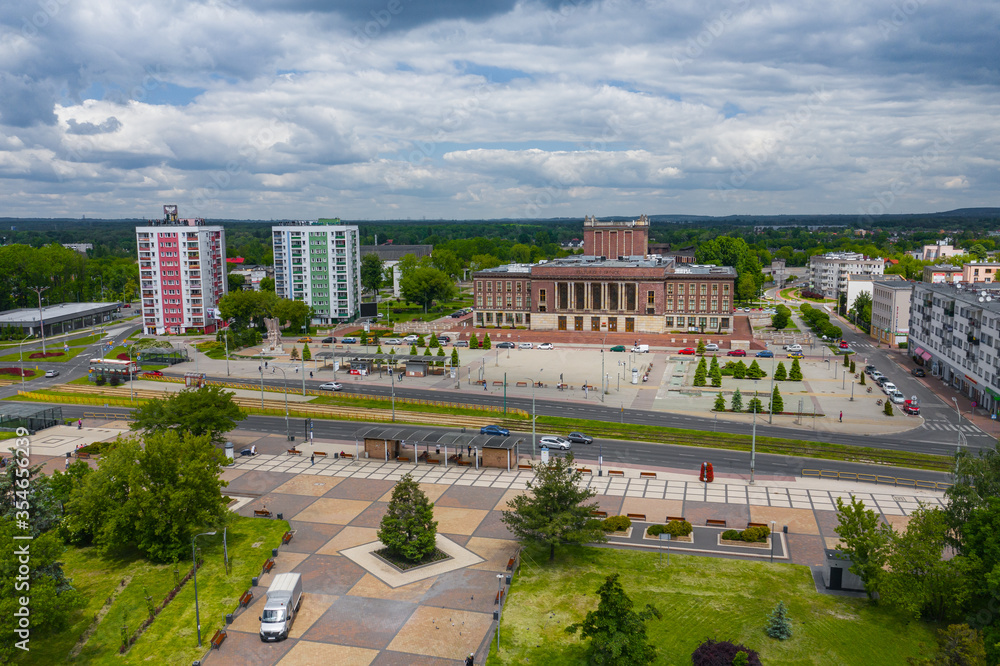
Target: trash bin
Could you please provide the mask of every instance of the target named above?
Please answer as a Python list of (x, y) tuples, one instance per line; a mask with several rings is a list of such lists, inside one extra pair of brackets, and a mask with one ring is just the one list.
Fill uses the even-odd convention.
[(277, 548), (273, 548), (272, 551), (272, 557), (277, 557), (278, 555), (278, 550)]
[(256, 587), (258, 584), (258, 577), (255, 576), (251, 578), (251, 587)]
[(232, 624), (234, 617), (235, 616), (231, 613), (227, 613), (225, 617), (225, 622), (227, 625)]
[(282, 520), (283, 518), (283, 513), (277, 513), (276, 519), (278, 520)]

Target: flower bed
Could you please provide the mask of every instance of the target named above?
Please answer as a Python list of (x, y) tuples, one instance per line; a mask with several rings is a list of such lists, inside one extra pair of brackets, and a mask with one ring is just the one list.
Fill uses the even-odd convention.
[(32, 370), (23, 370), (23, 372), (20, 368), (8, 367), (0, 368), (0, 375), (12, 375), (17, 376), (30, 377), (34, 374)]
[(38, 359), (43, 358), (63, 356), (64, 352), (59, 351), (57, 352), (36, 352), (29, 355), (28, 359)]
[(413, 562), (400, 557), (397, 557), (390, 553), (388, 548), (383, 548), (372, 552), (377, 558), (393, 567), (398, 571), (403, 572), (449, 559), (451, 559), (451, 556), (437, 548), (427, 557), (417, 562)]

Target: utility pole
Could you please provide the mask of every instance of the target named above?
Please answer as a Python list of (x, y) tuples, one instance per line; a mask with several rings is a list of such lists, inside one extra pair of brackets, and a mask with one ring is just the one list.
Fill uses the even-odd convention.
[(30, 287), (29, 289), (36, 292), (38, 300), (39, 320), (39, 327), (41, 332), (42, 344), (42, 350), (43, 354), (46, 353), (46, 344), (45, 337), (43, 313), (41, 297), (42, 292), (46, 291), (50, 287)]

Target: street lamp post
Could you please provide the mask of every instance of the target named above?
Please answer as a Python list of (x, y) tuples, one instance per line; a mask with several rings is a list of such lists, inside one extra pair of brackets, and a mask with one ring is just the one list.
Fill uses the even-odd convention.
[[(769, 409), (769, 418), (768, 423), (771, 424), (773, 423), (773, 408), (774, 386), (774, 377), (776, 365), (776, 357), (772, 357), (771, 389), (770, 387), (772, 409)], [(716, 416), (717, 419), (717, 413)]]
[(192, 554), (194, 570), (193, 579), (194, 577), (194, 589), (196, 609), (196, 622), (198, 641), (198, 647), (201, 648), (200, 617), (198, 604), (197, 581), (197, 562), (195, 544), (196, 539), (200, 536), (211, 536), (217, 533), (214, 531), (207, 532), (198, 534), (192, 537)]
[(606, 388), (605, 383), (607, 379), (605, 375), (605, 358), (604, 349), (601, 349), (601, 354), (602, 368), (601, 372), (602, 382), (601, 399), (602, 403), (605, 402), (605, 394)]
[(955, 405), (958, 422), (957, 426), (958, 434), (956, 449), (956, 456), (955, 473), (957, 477), (959, 466), (959, 462), (958, 455), (961, 450), (964, 434), (961, 430), (961, 420), (962, 420), (960, 408), (956, 397), (951, 397)]
[(281, 371), (283, 375), (283, 390), (285, 398), (285, 410), (286, 432), (286, 440), (290, 441), (290, 434), (289, 417), (288, 404), (287, 381), (286, 373), (283, 368), (275, 366), (277, 370)]
[[(536, 422), (535, 399), (535, 389), (536, 383), (534, 379), (530, 377), (526, 377), (531, 381), (532, 389), (532, 460), (535, 456), (536, 440)], [(540, 368), (539, 373), (543, 370)]]
[(264, 390), (263, 367), (263, 344), (260, 351), (259, 368), (260, 375), (261, 397), (261, 408), (264, 409)]
[(392, 422), (396, 421), (395, 420), (394, 399), (394, 379), (395, 375), (394, 354), (390, 354), (390, 365), (389, 369), (391, 380), (391, 392), (392, 414)]
[(42, 340), (42, 350), (43, 354), (46, 353), (46, 345), (44, 328), (44, 324), (42, 304), (42, 298), (41, 294), (49, 288), (47, 287), (32, 287), (31, 290), (36, 292), (38, 299), (39, 321), (39, 328)]
[(23, 362), (23, 354), (21, 345), (33, 336), (30, 334), (22, 340), (19, 344), (19, 351), (20, 373), (21, 375), (22, 391), (24, 387)]
[(753, 417), (752, 436), (752, 442), (750, 466), (750, 478), (749, 485), (754, 485), (755, 459), (756, 420), (757, 410), (758, 403), (757, 391), (755, 390)]
[(776, 521), (772, 520), (771, 523), (771, 543), (770, 562), (773, 563), (774, 551), (775, 531), (775, 527)]

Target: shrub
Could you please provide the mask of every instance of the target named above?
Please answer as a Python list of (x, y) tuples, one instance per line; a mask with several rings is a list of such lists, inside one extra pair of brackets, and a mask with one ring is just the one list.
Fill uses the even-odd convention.
[(95, 384), (98, 386), (104, 386), (107, 382), (105, 375), (101, 374), (95, 378)]
[(864, 386), (866, 383), (866, 377), (865, 373), (861, 373), (860, 378), (860, 385)]
[(110, 379), (109, 384), (113, 387), (117, 387), (122, 383), (120, 378), (117, 374), (113, 374)]
[(740, 534), (740, 538), (744, 541), (749, 543), (762, 542), (766, 540), (770, 533), (770, 529), (765, 526), (755, 526), (744, 529)]
[(766, 633), (771, 637), (780, 640), (786, 640), (792, 636), (790, 619), (788, 618), (787, 611), (783, 601), (779, 601), (768, 619), (766, 629)]
[(29, 377), (33, 375), (33, 371), (29, 370), (22, 370), (16, 367), (5, 367), (0, 369), (0, 375), (12, 375), (20, 377)]
[(726, 411), (726, 402), (723, 395), (720, 391), (716, 397), (715, 402), (713, 408), (714, 411)]
[(851, 364), (850, 358), (850, 354), (844, 354), (843, 361), (843, 365), (845, 368), (849, 368)]
[(852, 360), (850, 363), (850, 370), (851, 374), (856, 373), (856, 362)]
[(783, 362), (779, 362), (775, 370), (774, 377), (774, 381), (782, 381), (786, 380), (787, 376), (787, 372)]
[(884, 407), (883, 411), (886, 416), (893, 416), (892, 404), (890, 399), (886, 398), (884, 403)]
[(664, 527), (664, 532), (674, 537), (683, 536), (689, 536), (693, 530), (691, 523), (685, 520), (685, 521), (672, 520)]
[(727, 540), (737, 541), (742, 539), (740, 532), (734, 529), (727, 529), (722, 533), (721, 538)]
[(655, 524), (647, 527), (647, 534), (650, 536), (656, 537), (664, 533), (666, 529), (666, 525), (659, 524)]
[(748, 666), (761, 666), (760, 656), (754, 651), (740, 644), (735, 644), (729, 641), (716, 641), (712, 639), (706, 639), (692, 654), (692, 666), (710, 666), (729, 665), (734, 663), (737, 655), (742, 652), (746, 654), (747, 659), (744, 663)]
[(631, 520), (626, 516), (619, 515), (615, 516), (611, 516), (603, 520), (603, 529), (607, 532), (613, 532), (626, 531), (631, 525)]
[(789, 379), (793, 381), (801, 381), (803, 377), (798, 357), (793, 360), (791, 368), (789, 372)]

